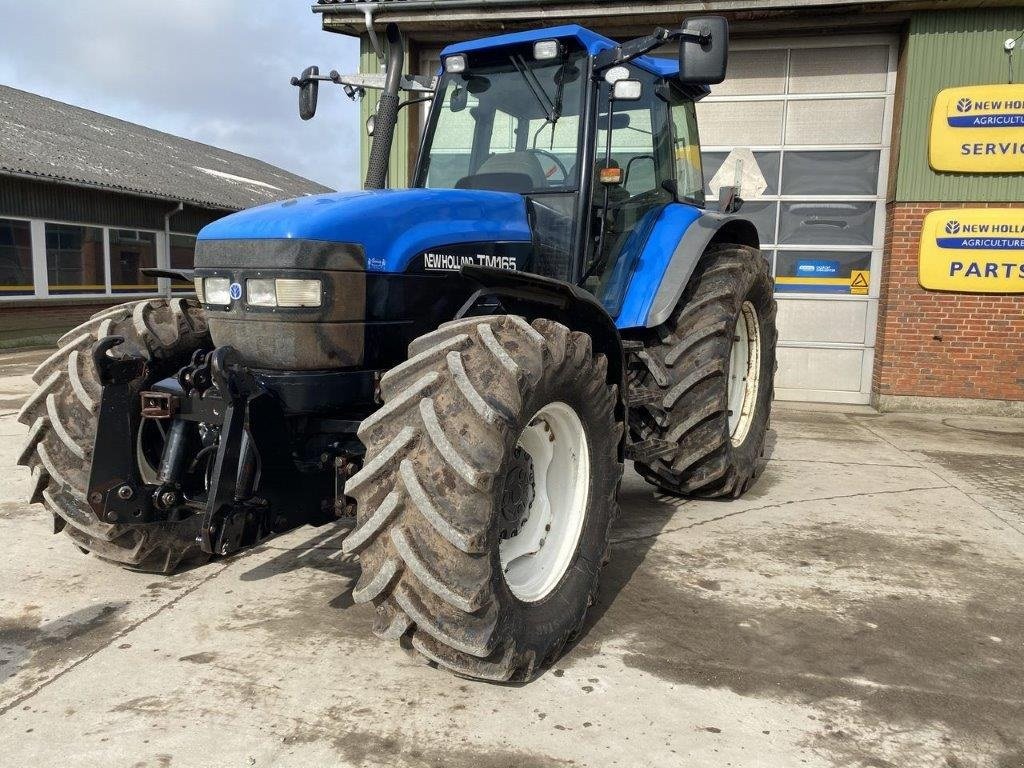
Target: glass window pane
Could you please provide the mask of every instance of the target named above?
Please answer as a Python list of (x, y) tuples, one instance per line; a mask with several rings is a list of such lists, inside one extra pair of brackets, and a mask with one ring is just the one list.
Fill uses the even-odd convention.
[(156, 233), (131, 230), (110, 230), (111, 281), (113, 293), (124, 293), (156, 292), (157, 280), (141, 273), (142, 268), (151, 268), (156, 266)]
[(789, 292), (828, 293), (843, 295), (851, 294), (851, 277), (854, 270), (869, 271), (871, 264), (871, 252), (811, 251), (790, 251), (782, 250), (777, 252), (776, 265), (776, 292)]
[(713, 96), (732, 95), (779, 94), (785, 93), (787, 51), (783, 49), (771, 50), (733, 50), (729, 52), (728, 70), (726, 79), (723, 83), (713, 86), (712, 92)]
[(703, 190), (704, 186), (702, 172), (700, 150), (694, 104), (691, 100), (676, 104), (672, 108), (674, 151), (678, 196), (700, 203), (704, 201)]
[[(193, 269), (196, 237), (190, 235), (176, 234), (170, 234), (170, 257), (169, 261), (171, 269)], [(176, 280), (172, 280), (172, 289), (176, 291), (193, 290), (195, 285), (191, 282), (186, 283)]]
[[(768, 185), (763, 195), (778, 195), (778, 182), (780, 158), (780, 152), (765, 151), (752, 153)], [(729, 154), (725, 152), (708, 152), (702, 154), (705, 183), (705, 193), (710, 194), (708, 185), (718, 171)]]
[(30, 222), (5, 219), (0, 219), (0, 296), (34, 295)]
[(752, 146), (775, 145), (781, 144), (783, 101), (715, 102), (702, 102), (697, 103), (697, 112), (701, 129), (701, 137), (703, 146)]
[(84, 293), (106, 293), (103, 244), (103, 232), (101, 228), (82, 226), (45, 223), (47, 271), (49, 291), (51, 295), (62, 295)]
[(883, 140), (882, 131), (885, 99), (832, 99), (792, 101), (788, 103), (786, 130), (786, 143), (800, 145), (880, 144)]
[(800, 202), (782, 204), (779, 229), (779, 243), (798, 245), (860, 245), (871, 246), (873, 242), (876, 202)]
[(790, 93), (882, 92), (886, 89), (889, 50), (887, 46), (864, 46), (792, 49), (790, 77)]
[[(787, 54), (786, 49), (756, 50), (740, 50), (734, 49), (729, 51), (728, 70), (726, 80), (712, 87), (712, 96), (785, 94)], [(678, 44), (672, 44), (654, 50), (653, 55), (659, 58), (678, 60)]]
[(786, 152), (782, 181), (783, 195), (877, 195), (880, 152), (871, 150), (861, 151), (831, 151)]
[(769, 245), (775, 242), (775, 235), (776, 215), (779, 203), (773, 202), (744, 202), (739, 212), (740, 216), (752, 220), (757, 230), (762, 246)]

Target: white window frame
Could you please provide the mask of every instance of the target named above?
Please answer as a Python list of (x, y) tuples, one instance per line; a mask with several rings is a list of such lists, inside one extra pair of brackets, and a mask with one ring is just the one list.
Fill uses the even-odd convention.
[[(111, 272), (111, 230), (123, 230), (149, 233), (155, 235), (156, 251), (156, 265), (166, 267), (169, 260), (169, 247), (163, 230), (123, 225), (104, 225), (95, 223), (45, 218), (37, 218), (0, 214), (0, 219), (26, 222), (30, 223), (34, 293), (30, 295), (14, 296), (0, 296), (0, 305), (13, 305), (18, 303), (45, 300), (55, 303), (70, 302), (80, 299), (102, 299), (106, 298), (130, 300), (170, 294), (160, 289), (160, 280), (153, 292), (136, 292), (114, 293), (112, 289)], [(104, 291), (61, 294), (49, 293), (45, 229), (47, 224), (62, 226), (89, 227), (102, 230), (104, 265)], [(195, 237), (192, 233), (173, 232), (177, 234)]]

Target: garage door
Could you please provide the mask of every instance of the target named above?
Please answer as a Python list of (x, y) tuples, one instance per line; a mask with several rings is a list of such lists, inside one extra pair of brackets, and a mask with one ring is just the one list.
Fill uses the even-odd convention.
[(863, 404), (869, 402), (885, 219), (885, 198), (896, 69), (896, 39), (888, 37), (847, 37), (828, 40), (735, 41), (730, 52), (729, 77), (698, 105), (705, 179), (732, 182), (738, 169), (764, 179), (764, 192), (748, 199), (741, 211), (757, 224), (765, 256), (770, 259), (775, 277), (780, 337), (776, 393), (778, 398)]
[[(748, 198), (741, 212), (757, 223), (765, 256), (770, 260), (775, 278), (780, 335), (775, 395), (780, 399), (857, 403), (869, 402), (885, 219), (885, 199), (896, 73), (897, 39), (893, 36), (838, 36), (825, 41), (814, 38), (732, 41), (728, 78), (698, 105), (705, 181), (713, 180), (733, 150), (748, 150), (765, 185), (763, 193)], [(421, 71), (434, 72), (439, 66), (438, 50), (429, 50), (420, 57)], [(708, 188), (709, 208), (717, 199)], [(674, 55), (674, 50), (663, 49), (658, 55)]]

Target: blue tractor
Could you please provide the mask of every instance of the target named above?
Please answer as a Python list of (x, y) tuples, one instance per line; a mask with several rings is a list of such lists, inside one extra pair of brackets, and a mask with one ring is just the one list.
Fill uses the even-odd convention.
[[(243, 549), (291, 527), (356, 517), (343, 545), (362, 565), (352, 598), (375, 605), (377, 635), (406, 642), (430, 660), (463, 676), (522, 681), (553, 661), (582, 626), (606, 559), (625, 460), (663, 492), (704, 497), (737, 497), (750, 486), (760, 466), (772, 396), (776, 334), (772, 283), (754, 225), (739, 215), (735, 189), (724, 188), (713, 211), (705, 206), (695, 105), (725, 74), (729, 30), (724, 19), (709, 16), (621, 44), (574, 25), (497, 36), (446, 47), (437, 81), (402, 76), (402, 35), (388, 28), (388, 64), (376, 113), (366, 190), (307, 197), (246, 210), (208, 225), (199, 235), (194, 273), (158, 273), (193, 280), (198, 298), (145, 299), (106, 310), (68, 334), (35, 374), (39, 387), (20, 414), (31, 430), (21, 461), (34, 469), (34, 500), (52, 510), (55, 532), (64, 531), (80, 549), (129, 568), (162, 572)], [(384, 189), (402, 89), (414, 91), (405, 101), (431, 101), (411, 189)], [(357, 82), (310, 68), (297, 80), (303, 117), (312, 116), (318, 81)], [(679, 46), (672, 60), (648, 55), (671, 43)]]

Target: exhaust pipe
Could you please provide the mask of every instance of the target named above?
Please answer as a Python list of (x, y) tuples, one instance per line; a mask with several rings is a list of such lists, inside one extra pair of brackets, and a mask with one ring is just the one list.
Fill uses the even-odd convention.
[(399, 110), (399, 90), (404, 60), (404, 44), (398, 26), (390, 22), (386, 28), (385, 35), (388, 42), (388, 61), (384, 88), (376, 109), (372, 143), (364, 186), (365, 189), (385, 189), (387, 182), (390, 153)]

